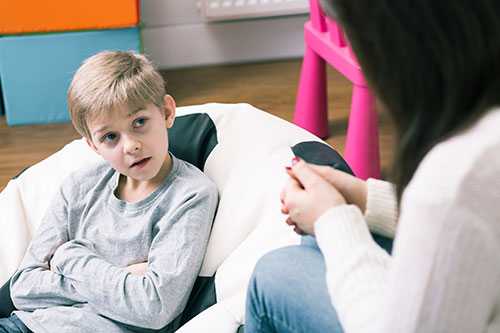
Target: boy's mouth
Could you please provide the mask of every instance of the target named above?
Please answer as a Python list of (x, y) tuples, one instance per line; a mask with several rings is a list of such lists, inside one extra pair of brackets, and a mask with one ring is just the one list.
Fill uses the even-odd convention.
[(139, 168), (142, 167), (148, 163), (151, 158), (152, 157), (146, 157), (148, 158), (144, 158), (133, 163), (130, 167), (130, 168), (139, 167)]

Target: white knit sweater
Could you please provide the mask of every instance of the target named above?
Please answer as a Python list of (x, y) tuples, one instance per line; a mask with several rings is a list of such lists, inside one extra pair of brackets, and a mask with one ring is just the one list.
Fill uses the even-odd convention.
[[(423, 160), (403, 195), (399, 218), (392, 184), (372, 179), (368, 180), (367, 212), (364, 217), (357, 207), (349, 205), (339, 206), (329, 210), (315, 222), (315, 234), (326, 261), (328, 286), (331, 298), (346, 333), (357, 332), (500, 332), (500, 108), (490, 112), (468, 130), (434, 147)], [(390, 236), (396, 229), (396, 220), (398, 225), (392, 257), (383, 251), (371, 238), (368, 226), (374, 231)]]

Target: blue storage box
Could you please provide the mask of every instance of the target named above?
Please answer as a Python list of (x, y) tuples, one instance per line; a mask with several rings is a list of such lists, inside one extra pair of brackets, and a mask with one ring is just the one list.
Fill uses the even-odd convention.
[(73, 75), (84, 59), (103, 50), (133, 50), (139, 52), (140, 48), (140, 36), (138, 28), (125, 29), (60, 33), (17, 36), (0, 38), (0, 76), (2, 80), (2, 87), (7, 125), (38, 124), (43, 123), (66, 122), (70, 120), (69, 114), (67, 109), (66, 94)]
[(3, 95), (1, 85), (1, 76), (0, 78), (0, 115), (3, 115), (4, 113), (3, 99)]

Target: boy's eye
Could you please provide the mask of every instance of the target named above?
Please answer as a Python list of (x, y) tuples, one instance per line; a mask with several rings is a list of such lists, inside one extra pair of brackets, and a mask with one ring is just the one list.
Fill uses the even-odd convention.
[(134, 128), (138, 128), (144, 126), (147, 120), (148, 119), (144, 118), (140, 117), (142, 118), (138, 118), (134, 120), (133, 125)]
[(117, 135), (113, 133), (109, 133), (105, 135), (101, 138), (101, 142), (111, 142), (115, 140), (117, 136), (115, 136)]

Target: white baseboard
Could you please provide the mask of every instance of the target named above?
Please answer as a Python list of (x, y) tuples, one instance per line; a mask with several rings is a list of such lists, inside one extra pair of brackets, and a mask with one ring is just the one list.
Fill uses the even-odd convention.
[(144, 51), (155, 63), (159, 68), (164, 69), (220, 64), (249, 62), (302, 57), (304, 51), (303, 26), (307, 18), (306, 14), (297, 16), (283, 17), (254, 20), (211, 23), (202, 23), (178, 25), (143, 27), (142, 34), (144, 45)]

